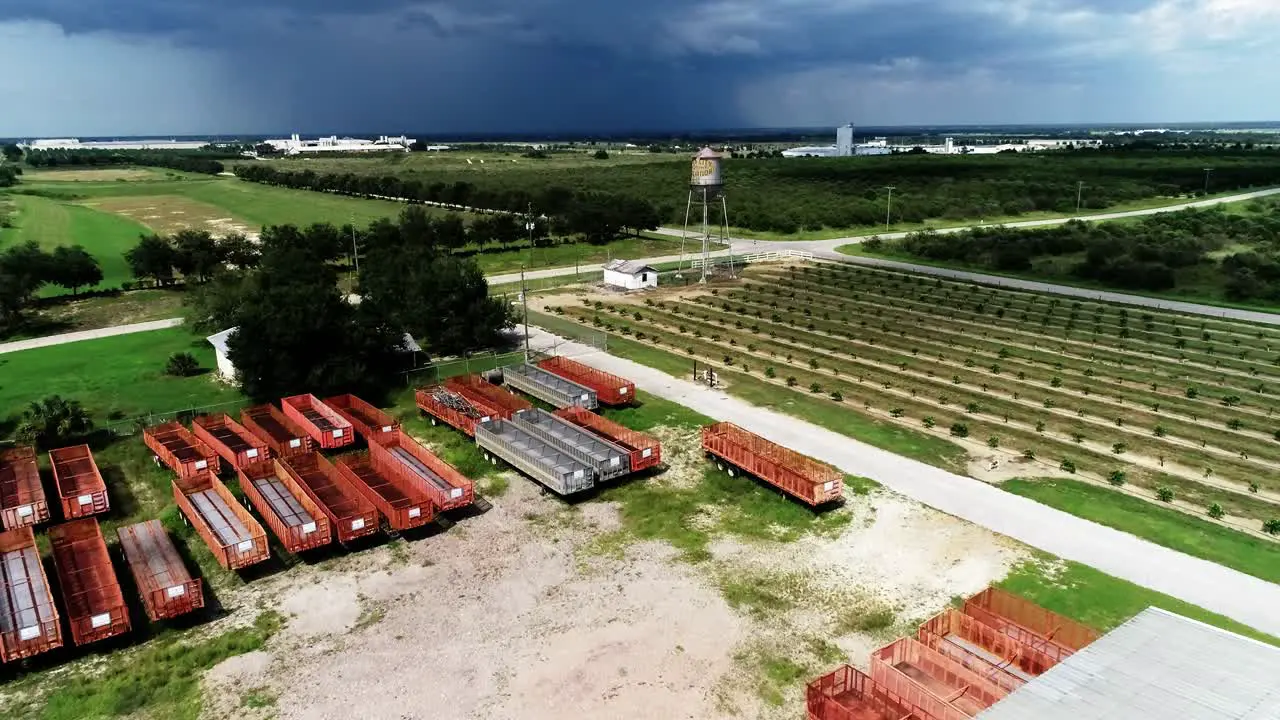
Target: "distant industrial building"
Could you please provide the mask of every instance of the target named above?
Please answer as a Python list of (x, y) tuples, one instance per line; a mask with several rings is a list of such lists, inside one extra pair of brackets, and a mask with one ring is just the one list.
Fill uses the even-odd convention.
[(903, 144), (894, 145), (882, 137), (861, 143), (854, 143), (854, 129), (851, 124), (836, 128), (836, 140), (835, 145), (794, 147), (783, 151), (783, 157), (840, 157), (882, 155), (915, 151), (933, 154), (993, 154), (1005, 151), (1023, 152), (1071, 147), (1098, 146), (1102, 141), (1095, 139), (1068, 138), (1064, 139), (1028, 139), (1013, 143), (984, 145), (978, 144), (957, 144), (953, 138), (945, 138), (941, 144), (933, 145)]
[(34, 139), (22, 147), (31, 150), (192, 150), (200, 149), (209, 145), (209, 141), (201, 140), (182, 141), (171, 139), (142, 139), (95, 141), (84, 142), (75, 138)]
[(408, 152), (416, 140), (402, 136), (395, 137), (381, 136), (376, 140), (332, 136), (310, 140), (304, 140), (296, 133), (287, 139), (263, 139), (262, 144), (270, 145), (278, 151), (288, 155), (331, 153), (396, 152)]

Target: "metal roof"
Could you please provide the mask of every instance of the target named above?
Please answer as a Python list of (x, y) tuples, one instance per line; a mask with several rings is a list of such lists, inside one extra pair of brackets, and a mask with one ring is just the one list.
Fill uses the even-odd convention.
[(205, 338), (214, 348), (217, 353), (225, 356), (228, 352), (228, 339), (239, 327), (233, 327)]
[(976, 717), (981, 720), (1153, 720), (1167, 718), (1181, 720), (1280, 720), (1280, 649), (1156, 608), (1150, 608), (1071, 656)]
[(613, 271), (631, 275), (635, 275), (644, 272), (656, 272), (655, 268), (640, 261), (629, 261), (621, 259), (616, 259), (609, 262), (603, 266), (605, 270)]

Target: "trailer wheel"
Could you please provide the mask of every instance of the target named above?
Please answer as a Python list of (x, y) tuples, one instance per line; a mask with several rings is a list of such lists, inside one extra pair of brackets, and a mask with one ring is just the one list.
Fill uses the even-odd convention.
[(724, 471), (725, 467), (723, 463), (719, 461), (716, 462), (716, 467), (718, 471)]
[(727, 466), (726, 471), (729, 477), (735, 477), (735, 469), (731, 466)]
[(430, 421), (430, 422), (432, 426), (437, 426), (438, 423), (436, 418), (431, 416)]

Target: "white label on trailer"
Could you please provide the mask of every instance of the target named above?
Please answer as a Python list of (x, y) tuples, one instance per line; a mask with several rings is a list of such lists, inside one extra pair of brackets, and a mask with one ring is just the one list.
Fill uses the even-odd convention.
[(200, 460), (195, 463), (195, 468), (198, 470), (202, 470), (207, 468), (208, 464), (207, 460)]
[(365, 521), (362, 519), (356, 519), (351, 522), (351, 529), (354, 531), (363, 529), (365, 526)]
[(823, 487), (824, 491), (831, 491), (834, 487), (834, 481), (829, 481), (824, 483)]
[(584, 476), (584, 471), (580, 469), (581, 470), (576, 470), (573, 474), (573, 478), (576, 479), (580, 479)]
[(316, 531), (318, 525), (314, 522), (308, 522), (301, 526), (301, 530), (303, 534), (309, 534)]
[(611, 457), (610, 460), (610, 465), (613, 466), (618, 466), (621, 460), (617, 457)]
[(393, 429), (393, 427), (389, 425), (382, 427), (382, 432), (387, 433), (391, 432)]
[(41, 636), (42, 632), (39, 626), (28, 627), (20, 629), (19, 634), (20, 640), (24, 641), (33, 639)]
[(186, 594), (186, 587), (182, 584), (177, 586), (172, 586), (166, 589), (166, 594), (169, 599), (180, 597)]
[(253, 549), (253, 545), (254, 545), (252, 540), (246, 540), (241, 542), (237, 546), (237, 551), (242, 552), (247, 552)]
[(642, 451), (642, 457), (645, 458), (651, 457), (652, 453), (652, 449), (651, 448), (647, 448)]
[(624, 395), (628, 394), (630, 388), (626, 386), (622, 386), (624, 387), (619, 388), (619, 394)]
[(463, 496), (463, 490), (460, 488), (453, 488), (450, 492), (450, 498), (453, 499), (459, 498)]
[(579, 399), (583, 402), (588, 402), (589, 400), (589, 394), (583, 394)]
[(491, 418), (489, 416), (485, 416), (480, 419), (481, 424), (482, 423), (486, 423), (490, 422)]
[(110, 624), (111, 620), (110, 613), (102, 614), (91, 617), (91, 627), (95, 629), (101, 627), (105, 626)]
[(297, 448), (301, 446), (303, 440), (295, 438), (289, 441), (289, 447), (293, 448)]
[(250, 459), (258, 457), (259, 453), (258, 449), (250, 449), (246, 451), (246, 457), (250, 458)]
[(409, 510), (408, 515), (411, 518), (416, 518), (420, 517), (421, 513), (421, 509), (416, 507)]
[(78, 504), (82, 506), (89, 505), (93, 504), (93, 499), (92, 495), (82, 495), (77, 498)]
[(33, 508), (31, 505), (28, 505), (17, 508), (17, 515), (20, 517), (29, 517), (33, 515)]
[(345, 430), (340, 428), (333, 431), (333, 438), (343, 438)]

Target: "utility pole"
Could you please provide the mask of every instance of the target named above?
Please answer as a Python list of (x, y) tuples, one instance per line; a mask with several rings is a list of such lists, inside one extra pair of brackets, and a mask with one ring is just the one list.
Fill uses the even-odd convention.
[(359, 275), (358, 252), (356, 237), (356, 230), (354, 214), (352, 214), (351, 219), (352, 237), (351, 235), (353, 256), (353, 262), (357, 278)]
[(1077, 215), (1080, 214), (1082, 206), (1082, 190), (1084, 185), (1083, 181), (1078, 181), (1077, 196), (1077, 206), (1076, 211)]
[(525, 282), (525, 266), (522, 262), (521, 269), (521, 280), (520, 278), (522, 308), (524, 331), (524, 339), (525, 361), (527, 364), (530, 360), (530, 348), (528, 318), (527, 297), (527, 292)]
[(1208, 168), (1204, 168), (1205, 175), (1204, 194), (1208, 195), (1209, 191), (1210, 175), (1214, 168), (1210, 167)]
[(894, 186), (885, 186), (885, 188), (888, 192), (885, 227), (887, 232), (890, 229), (892, 194), (896, 187)]

